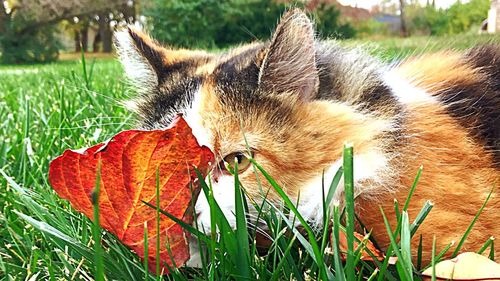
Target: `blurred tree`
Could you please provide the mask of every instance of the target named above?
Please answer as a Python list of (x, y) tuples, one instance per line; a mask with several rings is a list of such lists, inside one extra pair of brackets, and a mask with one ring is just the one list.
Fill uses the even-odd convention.
[(490, 0), (471, 0), (466, 3), (457, 2), (452, 5), (446, 12), (448, 15), (449, 20), (448, 27), (448, 34), (454, 34), (464, 32), (470, 30), (475, 24), (479, 29), (479, 25), (483, 22), (482, 21), (488, 17), (488, 11), (490, 7)]
[(6, 10), (7, 8), (5, 2), (0, 5), (0, 34), (4, 32), (5, 32), (7, 21), (8, 19), (8, 15)]
[(386, 23), (378, 21), (372, 18), (367, 20), (357, 22), (357, 23), (353, 24), (353, 28), (355, 29), (356, 33), (356, 37), (362, 38), (371, 37), (382, 37), (393, 36), (397, 33), (399, 33), (399, 29), (395, 31), (395, 30), (391, 29), (389, 25)]
[(88, 52), (89, 38), (88, 34), (92, 20), (90, 16), (81, 17), (74, 17), (76, 18), (61, 21), (60, 25), (64, 31), (68, 32), (73, 36), (74, 42), (74, 52), (80, 52), (83, 48), (83, 51)]
[(84, 15), (95, 14), (99, 13), (99, 12), (112, 10), (117, 7), (125, 6), (130, 0), (116, 0), (112, 1), (104, 0), (17, 0), (15, 1), (11, 0), (6, 2), (16, 11), (11, 14), (13, 19), (15, 19), (17, 27), (21, 30), (33, 28), (37, 28), (45, 24), (55, 23), (64, 19), (70, 19)]
[(335, 38), (342, 39), (355, 37), (357, 31), (348, 23), (340, 23), (340, 12), (335, 6), (322, 3), (313, 11), (316, 25), (316, 29), (322, 37)]
[(30, 62), (49, 62), (57, 59), (60, 46), (59, 42), (55, 36), (55, 26), (48, 26), (43, 29), (31, 30), (20, 33), (16, 32), (7, 25), (4, 31), (0, 35), (0, 39), (1, 63), (16, 64)]
[(19, 26), (24, 21), (15, 17), (18, 12), (19, 6), (11, 1), (4, 1), (0, 7), (0, 62), (13, 64), (25, 62), (43, 62), (56, 60), (60, 44), (54, 35), (54, 26), (49, 26), (44, 29), (20, 29)]
[[(263, 40), (269, 37), (279, 18), (286, 8), (286, 4), (268, 0), (174, 0), (168, 1), (154, 0), (151, 6), (144, 6), (144, 13), (148, 19), (148, 28), (154, 37), (170, 45), (179, 47), (222, 48), (242, 42), (246, 42), (254, 40)], [(339, 11), (333, 6), (322, 5), (315, 10), (318, 29), (323, 35), (345, 38), (354, 36), (354, 29), (347, 23), (339, 24)], [(300, 2), (294, 6), (301, 6)]]
[(190, 0), (184, 1), (174, 0), (170, 1), (154, 0), (153, 5), (145, 9), (144, 13), (148, 18), (149, 28), (153, 36), (159, 40), (167, 42), (171, 45), (181, 47), (199, 47), (203, 48), (216, 46), (214, 39), (217, 31), (221, 29), (225, 19), (233, 10), (228, 0)]
[(374, 12), (384, 14), (389, 14), (394, 15), (398, 13), (399, 9), (399, 5), (396, 3), (390, 0), (380, 0), (374, 7)]
[(399, 4), (400, 12), (400, 22), (401, 20), (400, 26), (401, 36), (406, 37), (409, 35), (408, 33), (406, 21), (405, 10), (405, 0), (399, 0), (400, 6)]
[(277, 3), (273, 1), (258, 0), (256, 1), (230, 1), (233, 2), (240, 2), (235, 5), (232, 5), (233, 9), (226, 15), (226, 19), (220, 30), (216, 32), (215, 36), (216, 40), (215, 42), (217, 46), (222, 46), (222, 47), (255, 40), (264, 40), (270, 37), (272, 31), (276, 25), (280, 16), (286, 10), (286, 5), (282, 3)]
[[(108, 19), (108, 14), (114, 11), (120, 11), (134, 3), (132, 0), (117, 0), (113, 1), (101, 0), (10, 0), (1, 2), (0, 11), (0, 43), (1, 61), (8, 63), (33, 62), (44, 62), (53, 60), (57, 58), (60, 45), (54, 34), (55, 30), (55, 24), (65, 19), (72, 21), (74, 18), (83, 19), (88, 16), (103, 13)], [(76, 29), (75, 40), (87, 41), (87, 36), (88, 25), (83, 24)], [(111, 35), (110, 28), (105, 29), (103, 36), (103, 45), (106, 51), (111, 51)], [(107, 21), (109, 27), (110, 20)]]
[(99, 28), (98, 31), (100, 40), (102, 43), (102, 52), (109, 53), (112, 51), (112, 32), (110, 24), (111, 18), (110, 19), (110, 14), (105, 12), (102, 12), (97, 15)]
[(417, 3), (407, 6), (408, 17), (409, 21), (409, 27), (414, 34), (433, 35), (455, 34), (460, 33), (467, 32), (479, 27), (482, 22), (487, 16), (490, 5), (489, 0), (472, 0), (466, 3), (456, 2), (447, 9), (438, 9), (433, 5), (427, 5), (424, 7)]
[(409, 6), (407, 10), (408, 11), (409, 27), (412, 34), (419, 35), (441, 35), (448, 34), (448, 30), (449, 16), (445, 11), (441, 9), (437, 9), (433, 6), (429, 5), (422, 7), (418, 5), (414, 6)]

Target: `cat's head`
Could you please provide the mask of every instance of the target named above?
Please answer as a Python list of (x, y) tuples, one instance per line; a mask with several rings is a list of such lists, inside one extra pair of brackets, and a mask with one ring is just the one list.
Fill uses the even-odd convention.
[[(306, 15), (300, 10), (291, 10), (284, 15), (269, 42), (248, 44), (219, 54), (163, 47), (143, 33), (131, 28), (117, 34), (117, 47), (128, 77), (141, 93), (134, 102), (144, 129), (166, 128), (177, 113), (183, 113), (199, 142), (211, 148), (221, 164), (212, 172), (213, 190), (216, 199), (230, 221), (234, 220), (232, 213), (234, 209), (234, 179), (226, 169), (224, 161), (231, 164), (236, 157), (239, 163), (239, 178), (247, 193), (258, 202), (270, 187), (262, 176), (258, 180), (247, 158), (251, 156), (275, 179), (292, 198), (301, 197), (299, 207), (312, 219), (321, 209), (321, 178), (324, 170), (327, 175), (327, 182), (340, 165), (341, 149), (346, 135), (362, 134), (353, 140), (362, 151), (374, 133), (375, 128), (367, 125), (366, 117), (343, 103), (333, 103), (317, 97), (322, 69), (318, 68), (313, 25)], [(207, 230), (210, 225), (208, 204), (202, 193), (196, 207), (199, 220)], [(268, 199), (277, 198), (272, 189)]]

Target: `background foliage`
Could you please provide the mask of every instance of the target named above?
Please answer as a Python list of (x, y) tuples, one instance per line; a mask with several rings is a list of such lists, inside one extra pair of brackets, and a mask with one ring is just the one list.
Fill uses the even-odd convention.
[[(170, 45), (181, 47), (216, 48), (222, 48), (239, 43), (265, 39), (269, 37), (279, 18), (286, 8), (292, 5), (264, 0), (224, 0), (220, 1), (214, 0), (206, 0), (170, 1), (154, 0), (153, 4), (143, 10), (148, 19), (148, 27), (155, 38)], [(349, 23), (339, 23), (340, 12), (334, 7), (322, 4), (314, 11), (312, 16), (316, 20), (318, 32), (325, 37), (348, 38), (354, 37), (355, 31)], [(300, 3), (292, 6), (300, 6)]]
[[(100, 0), (39, 0), (35, 3), (31, 0), (6, 0), (0, 7), (0, 62), (9, 64), (51, 62), (57, 59), (60, 51), (112, 52), (112, 30), (129, 23), (140, 22), (158, 40), (171, 46), (191, 48), (223, 48), (244, 42), (267, 39), (286, 8), (295, 6), (305, 9), (315, 21), (318, 33), (321, 38), (366, 38), (375, 39), (400, 36), (399, 23), (400, 2), (392, 0), (382, 0), (370, 11), (352, 7), (342, 6), (335, 1), (325, 0), (296, 1), (292, 0), (161, 0), (118, 0), (114, 1)], [(490, 0), (472, 0), (466, 3), (458, 1), (446, 9), (437, 7), (429, 1), (425, 5), (415, 0), (407, 0), (403, 2), (405, 19), (409, 35), (426, 35), (439, 36), (463, 33), (477, 33), (483, 21), (487, 18)]]
[(9, 26), (4, 33), (0, 34), (0, 53), (5, 54), (0, 57), (2, 63), (10, 64), (27, 63), (25, 62), (35, 63), (55, 61), (57, 59), (61, 45), (58, 39), (55, 35), (55, 27), (51, 26), (41, 29), (32, 29), (19, 32), (16, 29)]
[(465, 32), (477, 32), (481, 24), (487, 17), (490, 4), (490, 0), (472, 0), (466, 3), (462, 3), (458, 1), (446, 9), (439, 9), (431, 5), (423, 6), (419, 4), (414, 4), (407, 6), (407, 13), (410, 25), (410, 32), (413, 34), (436, 35), (446, 35), (457, 34)]

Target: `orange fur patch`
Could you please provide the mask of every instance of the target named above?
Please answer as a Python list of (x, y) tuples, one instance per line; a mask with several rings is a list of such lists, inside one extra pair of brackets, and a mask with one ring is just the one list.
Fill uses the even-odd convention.
[[(449, 257), (455, 248), (489, 193), (493, 190), (490, 200), (469, 235), (461, 251), (478, 251), (489, 237), (500, 237), (500, 199), (497, 186), (500, 182), (500, 172), (494, 168), (492, 155), (483, 149), (482, 145), (468, 134), (468, 130), (448, 114), (444, 105), (427, 103), (409, 104), (406, 125), (407, 143), (403, 145), (399, 159), (394, 160), (393, 167), (399, 167), (399, 188), (395, 194), (386, 194), (375, 202), (361, 198), (358, 202), (359, 215), (368, 229), (372, 229), (375, 240), (385, 248), (390, 244), (378, 205), (382, 206), (386, 215), (390, 220), (392, 228), (396, 227), (395, 215), (393, 199), (398, 200), (401, 205), (405, 201), (419, 165), (423, 165), (424, 169), (409, 208), (410, 221), (414, 219), (427, 200), (433, 203), (434, 207), (412, 240), (413, 255), (416, 259), (419, 235), (423, 236), (423, 263), (430, 262), (433, 236), (437, 238), (436, 250), (439, 254), (449, 243), (455, 243), (444, 257)], [(485, 80), (484, 74), (466, 62), (460, 54), (452, 52), (441, 52), (421, 56), (407, 60), (398, 67), (397, 72), (418, 87), (427, 90), (430, 94), (438, 95), (457, 85), (472, 86)], [(498, 246), (495, 251), (496, 261), (500, 260)]]
[(397, 72), (402, 76), (413, 82), (414, 86), (424, 89), (432, 93), (437, 93), (456, 85), (462, 85), (467, 86), (478, 82), (484, 79), (483, 75), (475, 68), (465, 62), (461, 54), (449, 51), (428, 54), (406, 60), (397, 68)]
[[(423, 262), (429, 262), (431, 258), (433, 235), (437, 238), (437, 253), (454, 240), (456, 246), (491, 190), (500, 183), (500, 175), (498, 170), (491, 167), (492, 159), (483, 149), (472, 141), (465, 130), (438, 105), (424, 104), (415, 104), (410, 107), (406, 132), (410, 137), (405, 148), (400, 152), (402, 156), (398, 161), (401, 188), (394, 195), (389, 194), (377, 202), (362, 199), (358, 201), (359, 214), (368, 229), (373, 229), (373, 235), (376, 241), (385, 248), (390, 244), (378, 206), (382, 206), (386, 215), (391, 221), (391, 227), (396, 228), (393, 198), (397, 199), (401, 204), (405, 201), (419, 165), (423, 165), (424, 169), (409, 208), (410, 222), (414, 219), (426, 201), (430, 200), (434, 205), (432, 210), (412, 240), (413, 257), (416, 257), (419, 235), (423, 235)], [(476, 223), (461, 251), (478, 251), (490, 236), (500, 237), (500, 198), (496, 187), (486, 207)], [(499, 260), (500, 250), (496, 248), (495, 258)], [(453, 246), (446, 256), (450, 256), (454, 249)]]

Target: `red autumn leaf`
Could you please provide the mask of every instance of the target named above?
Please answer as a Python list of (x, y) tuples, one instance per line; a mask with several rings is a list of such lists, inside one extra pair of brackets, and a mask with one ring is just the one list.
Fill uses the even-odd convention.
[[(195, 199), (200, 189), (196, 184), (190, 185), (191, 182), (196, 182), (196, 174), (193, 167), (197, 167), (202, 173), (206, 173), (213, 158), (212, 152), (206, 147), (200, 147), (183, 117), (179, 117), (169, 129), (149, 131), (131, 130), (119, 133), (106, 143), (96, 145), (82, 152), (68, 150), (51, 162), (49, 170), (49, 181), (59, 196), (70, 201), (71, 205), (89, 218), (93, 218), (93, 208), (91, 197), (95, 185), (98, 163), (101, 162), (101, 175), (99, 201), (100, 224), (144, 259), (144, 226), (147, 221), (148, 239), (148, 261), (153, 269), (156, 262), (156, 209), (147, 206), (144, 201), (156, 206), (156, 174), (159, 170), (159, 180), (160, 208), (191, 225), (193, 219), (188, 210), (192, 199)], [(163, 215), (160, 223), (161, 261), (171, 266), (173, 265), (170, 253), (177, 267), (183, 265), (189, 258), (189, 249), (186, 234), (181, 226)]]

